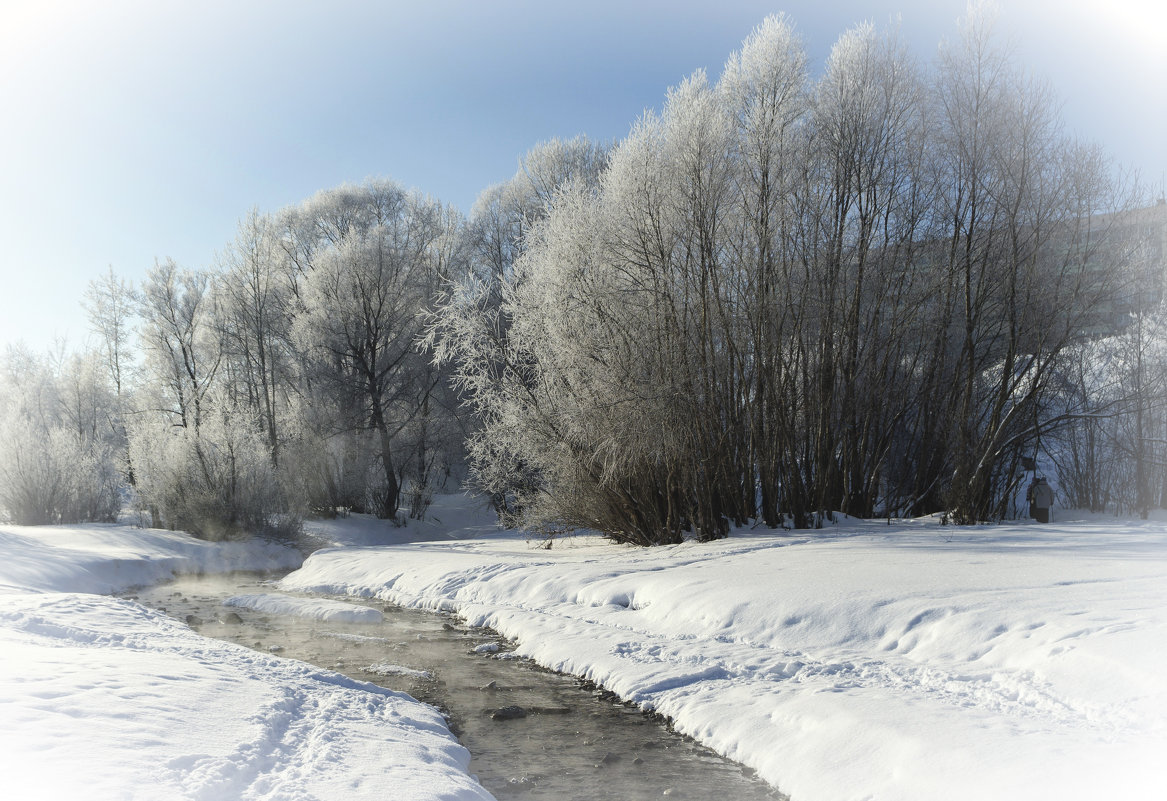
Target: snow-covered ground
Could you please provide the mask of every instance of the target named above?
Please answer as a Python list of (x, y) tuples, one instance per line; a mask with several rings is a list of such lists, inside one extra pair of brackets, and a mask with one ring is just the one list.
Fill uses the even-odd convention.
[[(610, 545), (590, 535), (558, 540), (550, 550), (492, 526), (488, 514), (450, 496), (435, 504), (433, 520), (400, 529), (362, 518), (315, 523), (314, 534), (335, 546), (316, 553), (282, 582), (285, 594), (312, 589), (457, 611), (473, 623), (492, 626), (518, 642), (520, 652), (550, 667), (577, 673), (673, 718), (678, 728), (751, 767), (796, 800), (1167, 798), (1167, 543), (1167, 523), (1059, 516), (1057, 523), (953, 529), (931, 520), (887, 523), (850, 521), (815, 532), (735, 531), (728, 540), (644, 550)], [(209, 545), (179, 534), (114, 526), (27, 528), (0, 526), (0, 783), (5, 797), (63, 799), (488, 799), (489, 795), (466, 774), (467, 757), (437, 713), (411, 699), (296, 662), (200, 637), (184, 626), (134, 603), (97, 594), (163, 579), (173, 573), (294, 564), (295, 554), (271, 546)], [(274, 594), (237, 597), (247, 606), (281, 605), (297, 615), (345, 620), (358, 607)]]
[[(174, 573), (293, 567), (301, 560), (295, 551), (261, 543), (209, 544), (181, 534), (121, 526), (88, 525), (65, 527), (0, 527), (0, 798), (28, 800), (188, 799), (297, 801), (355, 799), (491, 799), (466, 771), (470, 757), (449, 732), (439, 712), (408, 697), (300, 663), (199, 636), (188, 627), (132, 602), (100, 595), (169, 578)], [(294, 602), (295, 612), (331, 619), (351, 619), (362, 606)], [(271, 602), (240, 596), (248, 606)]]
[[(858, 799), (1026, 799), (1167, 798), (1167, 524), (1082, 517), (1045, 526), (1031, 523), (975, 528), (942, 527), (934, 520), (893, 523), (849, 521), (814, 532), (738, 531), (725, 541), (641, 550), (580, 536), (541, 551), (521, 537), (478, 528), (445, 531), (440, 541), (390, 545), (326, 549), (281, 582), (285, 590), (323, 590), (453, 611), (518, 641), (518, 651), (549, 667), (590, 678), (624, 697), (674, 718), (678, 728), (748, 766), (799, 801)], [(343, 543), (343, 523), (333, 525), (332, 540)]]

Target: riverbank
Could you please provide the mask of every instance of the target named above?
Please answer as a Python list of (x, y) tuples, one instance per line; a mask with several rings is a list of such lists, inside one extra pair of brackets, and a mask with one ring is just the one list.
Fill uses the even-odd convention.
[(404, 801), (486, 801), (492, 797), (467, 773), (469, 755), (450, 733), (438, 711), (407, 696), (290, 660), (196, 635), (190, 628), (129, 600), (110, 598), (104, 594), (161, 581), (179, 573), (290, 569), (302, 561), (297, 551), (262, 542), (210, 544), (179, 533), (120, 526), (87, 525), (62, 527), (0, 527), (0, 772), (7, 797), (43, 801), (135, 799), (259, 799), (288, 801), (395, 798)]
[(474, 625), (487, 625), (517, 641), (517, 651), (547, 667), (579, 675), (673, 719), (678, 729), (753, 769), (797, 801), (852, 799), (1043, 799), (1146, 798), (1167, 796), (1167, 773), (1160, 764), (1167, 745), (1167, 678), (1160, 663), (1167, 650), (1167, 525), (1100, 518), (1063, 519), (1058, 524), (955, 528), (930, 520), (893, 523), (847, 521), (816, 532), (735, 531), (728, 540), (643, 550), (613, 546), (591, 536), (568, 538), (543, 551), (519, 536), (474, 526), (449, 530), (441, 541), (321, 550), (282, 582), (284, 589), (342, 593), (458, 612)]

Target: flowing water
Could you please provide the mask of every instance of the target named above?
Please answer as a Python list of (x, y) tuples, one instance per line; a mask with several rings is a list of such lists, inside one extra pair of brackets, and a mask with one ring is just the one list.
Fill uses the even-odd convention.
[(499, 801), (635, 801), (658, 798), (758, 801), (784, 797), (748, 770), (673, 732), (664, 721), (618, 701), (613, 695), (576, 678), (542, 669), (528, 660), (514, 657), (511, 646), (490, 630), (467, 628), (456, 617), (359, 600), (385, 613), (381, 623), (336, 623), (267, 614), (244, 608), (226, 607), (220, 602), (233, 595), (277, 592), (264, 578), (249, 574), (188, 576), (128, 595), (187, 623), (202, 634), (290, 657), (410, 695), (442, 709), (452, 730), (472, 754), (470, 770)]

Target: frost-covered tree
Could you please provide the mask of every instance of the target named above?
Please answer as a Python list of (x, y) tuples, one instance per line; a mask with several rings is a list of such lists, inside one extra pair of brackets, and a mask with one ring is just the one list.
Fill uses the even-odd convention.
[[(750, 409), (747, 457), (758, 471), (758, 513), (769, 526), (781, 524), (780, 508), (794, 508), (788, 500), (805, 497), (802, 472), (783, 455), (790, 452), (797, 435), (797, 422), (807, 410), (792, 381), (797, 372), (797, 350), (790, 347), (797, 317), (797, 305), (791, 304), (801, 271), (790, 245), (800, 219), (797, 189), (803, 182), (807, 137), (806, 128), (811, 98), (806, 54), (790, 20), (782, 16), (771, 16), (749, 35), (739, 52), (730, 56), (719, 83), (732, 115), (733, 199), (739, 210), (732, 223), (737, 226), (735, 258), (740, 264), (742, 313), (748, 333), (742, 379), (757, 405)], [(798, 507), (795, 516), (804, 517), (806, 511)]]
[(236, 236), (220, 257), (220, 306), (217, 317), (224, 348), (223, 365), (231, 403), (244, 408), (259, 421), (272, 463), (278, 465), (289, 395), (295, 384), (293, 347), (291, 341), (291, 322), (294, 307), (285, 257), (276, 221), (254, 209), (239, 223)]
[[(452, 371), (463, 399), (479, 421), (486, 417), (492, 399), (521, 386), (524, 379), (513, 369), (517, 356), (509, 346), (510, 317), (503, 307), (503, 290), (515, 282), (515, 265), (536, 225), (545, 218), (559, 193), (572, 186), (595, 188), (607, 163), (610, 148), (581, 136), (570, 140), (554, 139), (537, 145), (520, 160), (519, 168), (511, 179), (484, 190), (475, 203), (463, 239), (470, 268), (462, 274), (453, 272), (437, 312), (428, 318), (427, 341), (443, 368)], [(536, 495), (539, 481), (537, 468), (512, 452), (487, 431), (471, 422), (468, 430), (463, 423), (473, 483), (489, 495), (502, 520), (509, 525), (518, 520), (523, 504)]]
[(991, 18), (978, 11), (968, 17), (960, 43), (944, 48), (937, 80), (938, 114), (935, 147), (941, 189), (937, 197), (937, 240), (946, 243), (937, 270), (945, 279), (944, 344), (935, 359), (948, 370), (940, 379), (941, 396), (929, 404), (945, 410), (952, 424), (943, 447), (951, 454), (947, 504), (958, 522), (969, 522), (1003, 516), (1017, 475), (1017, 460), (1041, 431), (1063, 354), (1087, 329), (1093, 309), (1115, 293), (1118, 270), (1090, 270), (1090, 262), (1111, 257), (1090, 227), (1100, 211), (1113, 211), (1116, 194), (1103, 161), (1095, 151), (1070, 141), (1063, 133), (1048, 88), (1018, 72), (991, 38)]
[(148, 376), (147, 385), (154, 390), (154, 410), (167, 415), (172, 425), (197, 430), (201, 425), (207, 401), (222, 361), (223, 347), (215, 323), (215, 299), (212, 292), (212, 275), (208, 272), (181, 269), (170, 259), (151, 268), (141, 291), (139, 311), (142, 321), (140, 333)]
[(123, 471), (129, 484), (133, 485), (135, 481), (132, 464), (129, 458), (126, 417), (130, 410), (130, 399), (136, 376), (136, 365), (134, 345), (134, 327), (138, 306), (137, 297), (131, 282), (118, 278), (111, 267), (108, 273), (90, 283), (86, 291), (83, 303), (89, 318), (90, 328), (98, 337), (98, 348), (103, 358), (106, 374), (113, 388), (114, 398), (106, 423), (124, 458)]
[(264, 528), (272, 511), (265, 480), (254, 479), (256, 459), (271, 473), (270, 450), (256, 445), (260, 429), (253, 417), (233, 402), (220, 379), (225, 353), (220, 318), (222, 306), (212, 272), (183, 270), (170, 260), (156, 265), (148, 274), (139, 298), (145, 383), (138, 395), (138, 406), (128, 426), (130, 460), (134, 466), (138, 498), (150, 510), (153, 524), (182, 529), (215, 540)]
[(373, 181), (359, 187), (344, 187), (317, 195), (300, 208), (291, 230), (314, 240), (292, 246), (299, 252), (309, 254), (299, 292), (300, 309), (293, 324), (294, 339), (310, 358), (308, 380), (330, 395), (347, 416), (337, 431), (363, 429), (375, 436), (380, 473), (372, 506), (380, 517), (393, 518), (397, 513), (406, 468), (415, 466), (409, 455), (420, 458), (419, 469), (425, 468), (428, 428), (421, 422), (429, 413), (441, 376), (417, 349), (423, 313), (430, 307), (456, 256), (457, 222), (438, 203), (409, 192), (389, 181)]
[(138, 491), (159, 524), (212, 540), (247, 536), (251, 534), (290, 531), (297, 527), (296, 517), (287, 515), (287, 506), (257, 421), (235, 409), (205, 407), (199, 427), (173, 425), (160, 415), (141, 415), (135, 418), (130, 437), (131, 455), (138, 473)]
[[(514, 470), (528, 471), (537, 481), (520, 501), (526, 523), (556, 522), (600, 528), (626, 540), (650, 542), (661, 536), (679, 536), (687, 509), (672, 509), (669, 483), (684, 484), (693, 461), (680, 455), (698, 447), (686, 429), (669, 425), (689, 409), (690, 393), (673, 391), (691, 375), (684, 360), (653, 359), (653, 345), (670, 336), (682, 348), (691, 333), (693, 348), (713, 347), (708, 328), (687, 325), (683, 333), (668, 325), (667, 292), (676, 283), (667, 268), (683, 266), (693, 281), (701, 282), (699, 256), (688, 262), (613, 265), (609, 250), (633, 222), (614, 204), (604, 207), (609, 178), (615, 182), (622, 153), (632, 153), (632, 145), (618, 147), (598, 189), (577, 181), (559, 190), (549, 216), (531, 231), (513, 274), (504, 281), (499, 317), (472, 291), (467, 291), (449, 308), (485, 312), (449, 316), (440, 354), (459, 360), (462, 383), (483, 415), (483, 426), (470, 451), (480, 462), (477, 473), (491, 491), (505, 490)], [(701, 149), (729, 127), (702, 75), (678, 90), (677, 114), (643, 120), (638, 130), (643, 141), (662, 136), (671, 125), (678, 148), (676, 172), (690, 166), (696, 173), (684, 177), (699, 182), (707, 176)], [(476, 348), (491, 356), (491, 363), (464, 358)], [(689, 196), (708, 211), (707, 196), (697, 193)], [(509, 326), (505, 340), (496, 333), (500, 319)], [(649, 150), (650, 170), (660, 167), (658, 155)], [(675, 478), (660, 464), (671, 461), (678, 466)], [(631, 154), (626, 161), (630, 172), (641, 166)], [(728, 318), (723, 314), (707, 325), (720, 328)], [(670, 223), (670, 237), (689, 229)], [(683, 200), (684, 184), (678, 181), (675, 200)], [(710, 513), (709, 522), (715, 531), (721, 518)], [(670, 222), (684, 219), (669, 209)], [(704, 508), (710, 509), (722, 500), (715, 497)], [(624, 226), (625, 231), (609, 231), (608, 225)], [(635, 179), (622, 185), (634, 192)], [(653, 275), (668, 284), (652, 285)], [(717, 303), (708, 297), (711, 312)]]

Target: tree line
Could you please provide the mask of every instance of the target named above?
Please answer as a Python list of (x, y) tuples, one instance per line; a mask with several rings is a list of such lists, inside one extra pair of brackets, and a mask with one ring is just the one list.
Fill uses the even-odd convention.
[[(724, 536), (730, 524), (808, 527), (835, 511), (863, 517), (943, 513), (959, 524), (1000, 518), (1013, 511), (1027, 458), (1067, 467), (1080, 431), (1113, 453), (1134, 447), (1134, 505), (1145, 513), (1164, 459), (1147, 431), (1163, 431), (1162, 365), (1109, 381), (1139, 381), (1132, 437), (1096, 435), (1105, 418), (1130, 426), (1129, 390), (1112, 393), (1074, 365), (1098, 366), (1102, 351), (1137, 334), (1160, 295), (1164, 254), (1145, 245), (1163, 239), (1163, 208), (1150, 210), (1158, 229), (1129, 224), (1139, 195), (1114, 174), (1102, 152), (1065, 135), (1049, 89), (1016, 69), (991, 38), (989, 20), (975, 13), (929, 69), (915, 63), (895, 34), (862, 24), (839, 38), (819, 79), (811, 81), (802, 44), (785, 17), (769, 17), (730, 59), (716, 84), (699, 71), (670, 91), (661, 113), (647, 113), (607, 155), (603, 169), (566, 180), (512, 262), (457, 287), (441, 309), (434, 341), (439, 363), (450, 364), (479, 421), (469, 443), (477, 481), (518, 510), (528, 525), (589, 527), (640, 545)], [(1132, 493), (1114, 482), (1110, 503)]]
[[(120, 506), (116, 493), (126, 489), (154, 523), (214, 538), (295, 526), (302, 515), (354, 510), (394, 520), (400, 512), (421, 517), (433, 494), (460, 465), (462, 429), (448, 385), (430, 359), (415, 347), (423, 323), (419, 316), (456, 270), (464, 270), (462, 220), (450, 209), (386, 180), (321, 192), (304, 203), (270, 215), (250, 212), (212, 270), (185, 270), (170, 260), (156, 264), (137, 289), (111, 273), (91, 284), (85, 301), (99, 344), (92, 354), (72, 357), (52, 382), (39, 374), (36, 361), (11, 350), (6, 365), (11, 375), (7, 420), (41, 458), (54, 459), (56, 450), (39, 435), (62, 427), (76, 432), (75, 445), (125, 480), (101, 485), (106, 517)], [(94, 517), (61, 503), (44, 481), (8, 461), (9, 487), (28, 485), (25, 493), (4, 492), (3, 503), (17, 521), (37, 523)], [(71, 425), (73, 395), (84, 395), (85, 427)], [(73, 364), (84, 365), (89, 383), (74, 392)], [(49, 401), (37, 386), (58, 384)]]
[(791, 22), (781, 15), (762, 22), (713, 83), (700, 71), (670, 90), (660, 113), (647, 112), (618, 144), (553, 140), (527, 153), (513, 179), (483, 191), (469, 217), (385, 179), (339, 187), (272, 214), (249, 213), (211, 270), (191, 270), (163, 260), (136, 289), (112, 273), (92, 282), (85, 302), (98, 344), (94, 352), (43, 359), (10, 348), (0, 398), (0, 503), (18, 523), (110, 518), (128, 492), (152, 522), (212, 537), (295, 527), (302, 516), (354, 509), (389, 519), (424, 515), (435, 488), (468, 482), (489, 496), (503, 521), (549, 532), (565, 526), (599, 529), (618, 541), (649, 544), (724, 537), (730, 525), (815, 526), (834, 511), (864, 517), (943, 513), (960, 524), (1011, 515), (1028, 458), (1055, 472), (1068, 504), (1143, 513), (1167, 500), (1167, 426), (1162, 295), (1164, 208), (1146, 205), (1097, 148), (1066, 136), (1049, 89), (1018, 70), (991, 38), (989, 20), (974, 12), (932, 65), (917, 64), (892, 32), (862, 24), (841, 36), (817, 80)]

